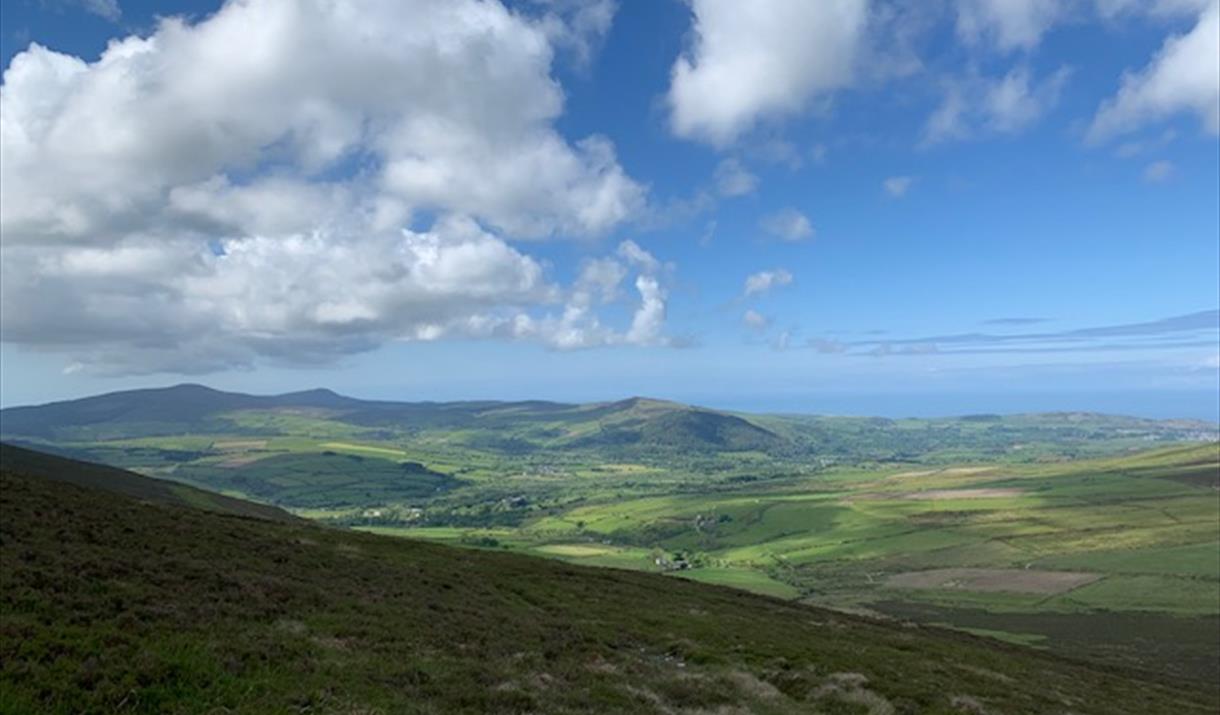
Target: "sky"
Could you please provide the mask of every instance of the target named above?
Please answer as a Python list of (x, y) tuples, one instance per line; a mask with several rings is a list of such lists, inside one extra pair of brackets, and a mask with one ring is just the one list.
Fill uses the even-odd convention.
[(5, 0), (0, 14), (0, 403), (9, 406), (182, 381), (263, 394), (322, 386), (367, 398), (604, 400), (641, 394), (739, 410), (908, 416), (1066, 409), (1220, 420), (1220, 0), (516, 0), (138, 2), (134, 0)]

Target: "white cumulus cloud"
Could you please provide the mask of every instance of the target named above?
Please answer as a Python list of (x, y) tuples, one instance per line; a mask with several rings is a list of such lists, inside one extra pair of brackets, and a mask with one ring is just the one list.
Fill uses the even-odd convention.
[[(268, 165), (295, 176), (314, 177), (338, 165), (358, 164), (368, 189), (417, 209), (464, 212), (516, 237), (603, 233), (642, 207), (643, 189), (624, 173), (608, 140), (594, 135), (570, 144), (550, 126), (562, 110), (563, 94), (549, 72), (553, 52), (544, 29), (494, 3), (420, 1), (362, 3), (357, 11), (318, 1), (255, 0), (228, 4), (214, 16), (194, 26), (177, 19), (164, 20), (152, 37), (117, 40), (93, 64), (34, 45), (14, 58), (5, 73), (3, 92), (3, 229), (10, 238), (112, 234), (158, 213), (173, 188)], [(261, 47), (261, 52), (231, 52), (233, 46)]]
[(649, 252), (644, 249), (635, 242), (627, 239), (619, 245), (617, 252), (620, 257), (632, 265), (647, 273), (654, 273), (658, 271), (661, 263)]
[(752, 309), (747, 309), (742, 316), (742, 322), (748, 328), (754, 331), (763, 331), (768, 327), (770, 322), (768, 318), (762, 314)]
[(759, 184), (759, 179), (737, 160), (730, 158), (721, 161), (717, 166), (714, 176), (717, 189), (721, 196), (730, 197), (746, 195), (754, 192)]
[(788, 270), (781, 268), (761, 271), (748, 275), (744, 284), (744, 296), (748, 297), (768, 293), (772, 288), (790, 285), (793, 281), (793, 276)]
[(993, 43), (999, 50), (1030, 49), (1038, 45), (1043, 35), (1066, 13), (1070, 11), (1069, 3), (1059, 0), (957, 0), (956, 15), (956, 33), (967, 44)]
[(945, 84), (942, 102), (924, 124), (923, 141), (927, 144), (999, 134), (1016, 134), (1034, 124), (1055, 106), (1070, 76), (1069, 69), (1061, 68), (1042, 78), (1035, 77), (1028, 68), (1020, 65), (1001, 77), (994, 78), (974, 76), (949, 80)]
[[(562, 89), (550, 73), (557, 43), (605, 34), (614, 3), (588, 9), (558, 2), (540, 17), (475, 0), (372, 0), (353, 5), (317, 0), (250, 0), (229, 3), (202, 22), (164, 18), (150, 36), (115, 39), (94, 63), (34, 44), (12, 58), (0, 87), (0, 228), (3, 233), (3, 340), (36, 348), (65, 350), (85, 368), (116, 372), (205, 371), (262, 360), (323, 361), (395, 340), (427, 340), (451, 335), (534, 339), (561, 348), (569, 345), (559, 328), (584, 331), (578, 345), (663, 343), (664, 291), (652, 256), (637, 246), (591, 267), (568, 289), (549, 279), (542, 264), (508, 241), (604, 235), (642, 212), (646, 190), (620, 167), (610, 140), (594, 135), (569, 141), (553, 127), (564, 106)], [(630, 326), (602, 327), (593, 309), (635, 270), (639, 306)], [(583, 306), (584, 316), (565, 322), (551, 311)]]
[(786, 208), (764, 216), (760, 222), (761, 228), (768, 233), (784, 241), (793, 242), (799, 242), (813, 237), (815, 231), (808, 217), (794, 208)]
[(549, 13), (545, 16), (545, 26), (555, 46), (573, 53), (578, 67), (586, 68), (600, 49), (611, 26), (618, 7), (616, 0), (532, 0)]
[(691, 46), (673, 64), (668, 98), (672, 130), (679, 136), (707, 141), (720, 147), (729, 144), (763, 120), (794, 115), (806, 109), (812, 102), (852, 82), (868, 19), (868, 0), (754, 0), (746, 3), (735, 0), (692, 0), (693, 25)]
[(1212, 0), (1200, 11), (1195, 25), (1188, 33), (1169, 37), (1145, 68), (1124, 75), (1117, 94), (1103, 102), (1094, 118), (1087, 135), (1089, 141), (1096, 143), (1139, 129), (1151, 123), (1182, 113), (1197, 115), (1207, 131), (1213, 134), (1220, 133), (1220, 39), (1220, 1)]
[(122, 10), (118, 0), (78, 0), (79, 4), (87, 11), (91, 13), (116, 23), (122, 17)]

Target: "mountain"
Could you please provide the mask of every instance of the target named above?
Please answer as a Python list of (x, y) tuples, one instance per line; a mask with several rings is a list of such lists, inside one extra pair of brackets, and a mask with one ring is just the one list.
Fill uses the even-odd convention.
[(776, 449), (785, 445), (784, 440), (777, 435), (739, 416), (665, 401), (637, 397), (587, 408), (584, 417), (588, 419), (596, 416), (597, 430), (566, 440), (566, 445), (572, 447), (616, 447), (637, 445), (696, 451), (702, 449), (731, 452)]
[(877, 713), (1211, 713), (1219, 704), (1209, 691), (1124, 670), (1098, 668), (1033, 649), (949, 631), (854, 616), (654, 574), (588, 568), (489, 550), (469, 550), (291, 522), (247, 518), (148, 497), (161, 486), (137, 475), (99, 467), (87, 481), (57, 471), (80, 474), (80, 464), (15, 452), (0, 467), (0, 710), (7, 713), (160, 712), (730, 713), (864, 712)]
[[(33, 446), (59, 445), (80, 456), (112, 461), (111, 455), (81, 450), (83, 446), (138, 438), (215, 435), (221, 438), (336, 435), (376, 442), (410, 443), (431, 449), (480, 451), (501, 456), (594, 453), (609, 460), (684, 454), (701, 458), (722, 453), (764, 452), (774, 456), (863, 461), (955, 460), (1016, 454), (1025, 459), (1115, 453), (1159, 443), (1218, 439), (1215, 423), (1076, 413), (1009, 415), (972, 415), (958, 418), (906, 419), (732, 413), (642, 397), (610, 402), (575, 404), (540, 401), (395, 402), (354, 399), (323, 389), (268, 396), (225, 392), (198, 385), (117, 392), (81, 399), (0, 410), (0, 438)], [(191, 454), (165, 454), (166, 462), (188, 461)]]
[[(470, 446), (507, 451), (545, 447), (736, 451), (779, 449), (786, 444), (782, 438), (740, 416), (664, 401), (636, 398), (615, 402), (583, 405), (536, 401), (393, 402), (357, 400), (322, 389), (271, 396), (257, 396), (219, 391), (199, 385), (180, 385), (172, 387), (121, 392), (49, 404), (0, 410), (0, 433), (11, 441), (88, 441), (203, 433), (250, 432), (233, 418), (243, 412), (310, 412), (314, 416), (357, 427), (403, 430), (411, 434), (423, 431), (474, 430), (483, 433), (469, 435)], [(531, 439), (528, 429), (541, 426), (542, 439)]]
[(0, 410), (0, 431), (6, 434), (49, 439), (57, 436), (99, 432), (119, 436), (137, 436), (178, 433), (198, 427), (221, 414), (242, 410), (301, 407), (328, 409), (350, 408), (365, 404), (361, 401), (341, 396), (329, 390), (318, 389), (273, 396), (257, 396), (221, 391), (195, 384), (183, 384), (170, 387), (124, 391), (34, 406), (13, 407)]

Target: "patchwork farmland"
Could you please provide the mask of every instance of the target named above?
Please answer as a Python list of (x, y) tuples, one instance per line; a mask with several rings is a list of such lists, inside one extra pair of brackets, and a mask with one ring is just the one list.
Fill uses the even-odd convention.
[(1220, 450), (1207, 424), (1076, 415), (906, 421), (731, 415), (650, 400), (588, 405), (489, 403), (421, 405), (361, 402), (345, 398), (289, 396), (288, 402), (219, 393), (220, 408), (176, 423), (39, 421), (38, 413), (5, 414), (6, 438), (273, 505), (328, 524), (485, 550), (512, 551), (592, 566), (646, 571), (864, 614), (950, 626), (988, 637), (1183, 678), (1208, 678), (1220, 665)]

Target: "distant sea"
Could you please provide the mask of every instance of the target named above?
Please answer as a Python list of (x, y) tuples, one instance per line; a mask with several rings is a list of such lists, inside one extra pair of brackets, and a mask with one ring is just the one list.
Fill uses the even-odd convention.
[(667, 398), (714, 408), (752, 412), (780, 412), (834, 415), (898, 417), (935, 417), (989, 413), (1004, 414), (1038, 412), (1093, 412), (1155, 418), (1186, 418), (1220, 422), (1220, 395), (1211, 390), (1147, 390), (1143, 391), (1024, 393), (930, 393), (884, 394), (854, 393), (784, 394), (776, 395), (758, 394), (731, 396), (711, 394), (667, 395)]

